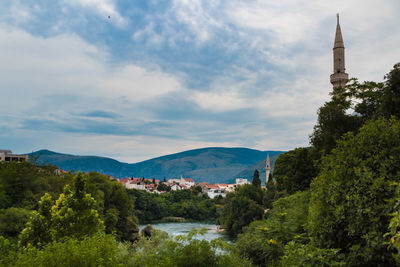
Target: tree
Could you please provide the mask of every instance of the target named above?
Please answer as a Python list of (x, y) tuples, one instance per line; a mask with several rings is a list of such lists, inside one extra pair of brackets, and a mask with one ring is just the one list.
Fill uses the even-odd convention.
[(353, 266), (392, 266), (394, 263), (391, 251), (387, 249), (387, 239), (384, 235), (389, 225), (390, 215), (394, 210), (395, 185), (398, 181), (400, 172), (400, 121), (394, 118), (389, 119), (380, 119), (366, 123), (360, 130), (358, 134), (348, 133), (339, 141), (336, 149), (322, 159), (321, 171), (311, 184), (311, 199), (309, 220), (309, 231), (315, 246), (322, 248), (340, 249), (346, 256), (347, 264)]
[(39, 202), (39, 206), (38, 211), (34, 211), (32, 215), (27, 223), (25, 228), (22, 231), (19, 238), (22, 245), (27, 245), (29, 244), (40, 247), (52, 241), (52, 232), (51, 232), (53, 224), (51, 212), (51, 209), (54, 203), (50, 195), (46, 193)]
[(0, 210), (0, 236), (4, 236), (10, 238), (17, 238), (18, 236), (24, 228), (31, 215), (31, 211), (23, 208), (19, 208), (11, 207), (11, 208)]
[(317, 169), (314, 162), (319, 156), (315, 149), (311, 147), (306, 148), (297, 148), (288, 152), (281, 154), (275, 162), (273, 175), (277, 182), (279, 190), (286, 190), (290, 194), (300, 191), (308, 189), (311, 181), (317, 174)]
[(328, 154), (336, 145), (336, 141), (344, 134), (350, 131), (355, 132), (368, 120), (377, 118), (382, 114), (383, 84), (370, 81), (359, 83), (357, 79), (351, 78), (345, 87), (336, 88), (330, 93), (331, 100), (318, 110), (318, 119), (317, 123), (314, 127), (314, 131), (310, 137), (310, 142), (319, 152), (324, 151)]
[(254, 220), (261, 219), (264, 213), (264, 209), (261, 205), (263, 200), (263, 192), (260, 187), (255, 187), (251, 184), (236, 187), (235, 194), (229, 192), (224, 200), (224, 204), (219, 220), (220, 224), (232, 235), (235, 236), (243, 231), (243, 227), (248, 225)]
[(137, 218), (133, 215), (134, 211), (134, 205), (126, 190), (118, 181), (111, 180), (106, 176), (95, 172), (91, 172), (86, 176), (87, 182), (87, 191), (96, 201), (99, 207), (99, 212), (104, 218), (104, 222), (106, 229), (106, 233), (116, 233), (119, 240), (126, 241), (133, 241), (136, 239), (136, 235), (138, 231), (137, 222)]
[(27, 223), (26, 228), (21, 232), (20, 240), (22, 245), (31, 244), (37, 246), (41, 246), (53, 241), (66, 237), (71, 237), (82, 238), (86, 236), (90, 236), (96, 233), (105, 231), (103, 222), (100, 218), (97, 208), (97, 204), (93, 197), (86, 192), (86, 182), (83, 174), (79, 173), (74, 179), (73, 189), (68, 185), (65, 186), (64, 193), (60, 194), (59, 198), (54, 204), (50, 195), (46, 193), (39, 202), (39, 210), (35, 212)]
[(67, 185), (54, 206), (52, 208), (52, 216), (54, 236), (56, 240), (61, 237), (66, 236), (70, 236), (81, 237), (87, 235), (91, 235), (104, 230), (104, 224), (99, 215), (97, 203), (91, 195), (86, 192), (86, 180), (82, 173), (79, 173), (74, 179), (74, 187), (71, 191), (71, 187)]
[(396, 63), (393, 68), (385, 77), (386, 81), (384, 83), (382, 101), (381, 111), (384, 116), (389, 117), (392, 115), (397, 116), (395, 117), (400, 118), (400, 63)]
[(281, 257), (284, 253), (284, 248), (286, 244), (292, 240), (305, 241), (305, 235), (306, 231), (305, 226), (307, 221), (309, 201), (309, 191), (299, 192), (280, 199), (274, 202), (272, 210), (268, 211), (266, 219), (252, 222), (246, 229), (244, 233), (239, 235), (236, 241), (236, 248), (239, 254), (246, 258), (252, 259), (253, 263), (259, 266), (278, 266)]
[(259, 171), (256, 169), (254, 172), (252, 183), (253, 186), (257, 187), (261, 187), (261, 181), (259, 177)]
[(157, 190), (160, 191), (164, 191), (169, 192), (171, 191), (171, 187), (164, 183), (160, 183), (157, 187)]
[(360, 118), (356, 116), (347, 115), (346, 112), (350, 107), (350, 101), (346, 99), (341, 98), (339, 99), (333, 99), (332, 101), (325, 103), (325, 105), (318, 110), (318, 118), (317, 123), (314, 127), (314, 131), (310, 137), (310, 143), (319, 151), (324, 151), (328, 154), (336, 145), (336, 141), (344, 134), (350, 131), (357, 131), (360, 126), (362, 122)]

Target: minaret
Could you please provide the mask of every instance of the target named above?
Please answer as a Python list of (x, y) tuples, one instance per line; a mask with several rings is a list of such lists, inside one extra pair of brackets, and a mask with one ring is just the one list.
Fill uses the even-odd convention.
[(269, 154), (267, 154), (266, 165), (266, 180), (265, 185), (267, 185), (269, 180), (270, 172), (271, 168), (270, 167), (270, 161)]
[(334, 68), (333, 70), (333, 74), (330, 75), (330, 81), (332, 84), (334, 89), (336, 88), (345, 86), (348, 80), (348, 75), (345, 71), (345, 58), (344, 45), (340, 26), (339, 21), (339, 14), (337, 14), (337, 23), (333, 53), (333, 64)]

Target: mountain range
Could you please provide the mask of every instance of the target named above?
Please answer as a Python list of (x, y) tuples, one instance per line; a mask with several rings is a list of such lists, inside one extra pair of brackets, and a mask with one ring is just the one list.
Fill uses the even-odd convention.
[(255, 168), (260, 171), (261, 180), (265, 181), (265, 159), (269, 153), (272, 169), (276, 158), (285, 151), (263, 151), (245, 148), (233, 148), (211, 147), (191, 150), (159, 157), (136, 163), (125, 163), (110, 158), (95, 156), (83, 156), (64, 154), (46, 150), (40, 150), (29, 154), (31, 159), (35, 157), (38, 164), (50, 164), (58, 166), (61, 169), (68, 171), (78, 171), (87, 172), (94, 171), (105, 174), (111, 175), (117, 178), (134, 177), (156, 178), (161, 180), (165, 177), (166, 179), (173, 178), (179, 178), (180, 176), (193, 178), (197, 182), (222, 183), (234, 183), (236, 178), (247, 178), (251, 181)]

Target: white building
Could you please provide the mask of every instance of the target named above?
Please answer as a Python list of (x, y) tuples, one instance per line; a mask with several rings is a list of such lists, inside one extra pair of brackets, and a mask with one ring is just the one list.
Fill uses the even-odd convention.
[(28, 161), (28, 155), (22, 155), (12, 154), (12, 151), (10, 150), (0, 150), (0, 162), (4, 161), (7, 162), (15, 161), (19, 162), (23, 162)]
[(174, 184), (173, 183), (179, 184), (181, 181), (181, 179), (168, 179), (168, 181), (166, 181), (170, 184)]
[(168, 179), (168, 183), (171, 184), (175, 183), (176, 184), (180, 184), (178, 185), (184, 186), (188, 188), (190, 188), (195, 185), (195, 183), (193, 179), (189, 178), (183, 178), (181, 175), (180, 179)]
[(226, 197), (226, 192), (223, 188), (222, 190), (218, 185), (208, 185), (207, 188), (208, 188), (207, 195), (212, 199), (218, 196)]
[(171, 186), (171, 190), (174, 191), (181, 190), (182, 189), (180, 185), (178, 184), (174, 184)]
[(236, 185), (242, 185), (249, 184), (251, 183), (247, 180), (249, 179), (241, 178), (237, 178), (236, 181)]
[(180, 180), (180, 184), (182, 184), (189, 188), (195, 185), (195, 183), (193, 179), (189, 178), (184, 178), (181, 176)]
[(145, 184), (143, 183), (135, 183), (132, 181), (133, 182), (129, 182), (125, 184), (125, 187), (128, 189), (132, 189), (143, 190), (147, 189), (145, 188)]

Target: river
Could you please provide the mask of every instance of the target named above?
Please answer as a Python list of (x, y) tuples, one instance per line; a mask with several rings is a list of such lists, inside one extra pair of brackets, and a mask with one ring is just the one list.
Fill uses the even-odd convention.
[[(229, 241), (229, 236), (226, 235), (217, 230), (218, 225), (210, 223), (198, 222), (186, 222), (184, 223), (155, 223), (151, 225), (155, 228), (167, 232), (170, 237), (174, 237), (178, 235), (187, 235), (191, 229), (195, 228), (195, 229), (199, 230), (203, 228), (207, 229), (206, 233), (202, 236), (195, 237), (200, 240), (205, 240), (210, 241), (214, 239), (222, 237), (224, 240)], [(140, 225), (140, 229), (142, 229), (147, 225)]]

